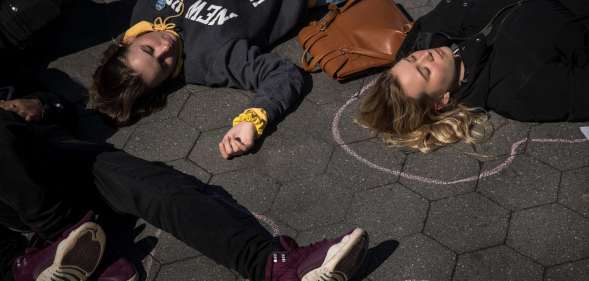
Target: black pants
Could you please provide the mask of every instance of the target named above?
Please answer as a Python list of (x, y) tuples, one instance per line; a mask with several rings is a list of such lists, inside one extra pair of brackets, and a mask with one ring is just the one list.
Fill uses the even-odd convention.
[(97, 197), (101, 198), (115, 211), (140, 217), (153, 225), (162, 229), (222, 265), (235, 270), (245, 277), (263, 281), (266, 260), (275, 245), (276, 241), (245, 208), (241, 207), (220, 188), (206, 185), (194, 177), (179, 172), (164, 164), (142, 160), (107, 146), (75, 140), (67, 132), (56, 126), (26, 124), (12, 113), (0, 110), (0, 159), (1, 163), (0, 186), (0, 223), (13, 228), (28, 228), (48, 239), (54, 237), (78, 219), (92, 201)]

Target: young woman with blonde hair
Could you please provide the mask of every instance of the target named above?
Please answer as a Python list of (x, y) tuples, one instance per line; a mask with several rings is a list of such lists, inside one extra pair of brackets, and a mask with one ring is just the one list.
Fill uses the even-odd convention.
[(589, 52), (588, 31), (589, 5), (579, 0), (474, 0), (456, 1), (443, 1), (432, 11), (418, 20), (408, 35), (399, 52), (397, 63), (379, 76), (360, 106), (358, 122), (382, 134), (387, 143), (428, 152), (445, 145), (461, 141), (472, 143), (485, 138), (487, 126), (475, 126), (487, 120), (486, 110), (492, 110), (504, 116), (515, 120), (540, 122), (553, 121), (576, 121), (589, 120)]

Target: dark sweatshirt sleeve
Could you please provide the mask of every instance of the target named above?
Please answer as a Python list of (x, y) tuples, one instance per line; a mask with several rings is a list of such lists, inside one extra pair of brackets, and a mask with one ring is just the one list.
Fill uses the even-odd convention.
[(204, 83), (209, 86), (224, 86), (255, 91), (255, 96), (248, 107), (263, 108), (268, 114), (269, 123), (272, 124), (283, 117), (288, 110), (302, 98), (304, 79), (302, 71), (292, 63), (276, 54), (270, 53), (262, 53), (259, 47), (250, 45), (247, 40), (234, 40), (226, 44), (218, 51), (209, 68)]
[(44, 91), (37, 91), (25, 96), (22, 98), (29, 99), (35, 98), (42, 102), (44, 109), (44, 114), (42, 122), (47, 123), (53, 124), (57, 123), (62, 124), (65, 122), (70, 122), (75, 118), (74, 108), (72, 104), (68, 102), (64, 99), (55, 94)]

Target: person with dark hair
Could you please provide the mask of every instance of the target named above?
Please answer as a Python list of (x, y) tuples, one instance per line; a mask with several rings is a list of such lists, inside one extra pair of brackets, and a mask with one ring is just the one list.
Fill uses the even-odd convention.
[(589, 5), (584, 0), (471, 0), (455, 1), (449, 0), (440, 2), (436, 8), (416, 21), (399, 51), (397, 63), (380, 75), (360, 106), (357, 122), (382, 134), (387, 143), (427, 152), (448, 144), (463, 141), (469, 143), (481, 140), (485, 137), (486, 126), (474, 126), (487, 120), (485, 110), (492, 110), (508, 118), (523, 121), (541, 122), (589, 120)]
[[(75, 115), (59, 118), (55, 117), (69, 112), (67, 103), (60, 103), (57, 96), (47, 93), (39, 93), (30, 97), (0, 102), (0, 218), (1, 249), (0, 264), (6, 279), (11, 281), (50, 280), (84, 280), (95, 270), (98, 281), (132, 281), (137, 279), (135, 270), (124, 260), (119, 259), (111, 266), (96, 268), (99, 258), (92, 253), (104, 248), (104, 238), (93, 240), (87, 235), (96, 233), (99, 238), (105, 236), (95, 231), (98, 226), (84, 224), (90, 219), (85, 215), (77, 225), (83, 212), (106, 205), (116, 212), (142, 218), (149, 223), (169, 233), (223, 266), (239, 272), (243, 277), (258, 281), (348, 281), (363, 263), (368, 244), (368, 233), (358, 228), (337, 238), (301, 247), (292, 238), (285, 236), (274, 237), (244, 208), (219, 187), (206, 185), (194, 177), (182, 173), (162, 163), (151, 162), (136, 158), (107, 144), (79, 141), (66, 129), (53, 120), (71, 120)], [(24, 240), (13, 229), (34, 231), (43, 242), (41, 246), (24, 253)], [(59, 107), (50, 114), (44, 109), (53, 104)], [(64, 228), (74, 224), (74, 231), (70, 228), (64, 232)], [(45, 266), (51, 265), (49, 271), (44, 271)], [(99, 198), (95, 202), (88, 198)]]
[(186, 83), (217, 87), (222, 86), (252, 90), (257, 93), (247, 108), (233, 119), (233, 127), (225, 135), (219, 144), (219, 150), (224, 159), (240, 155), (248, 151), (267, 126), (280, 120), (294, 104), (302, 98), (304, 79), (302, 71), (289, 61), (266, 51), (269, 47), (275, 44), (299, 23), (309, 7), (341, 2), (343, 0), (295, 0), (291, 1), (273, 0), (239, 1), (215, 0), (208, 1), (196, 0), (139, 0), (134, 8), (131, 27), (107, 49), (101, 63), (94, 75), (94, 84), (90, 94), (90, 106), (108, 116), (118, 125), (127, 125), (161, 107), (165, 101), (164, 93), (165, 81), (183, 79)]

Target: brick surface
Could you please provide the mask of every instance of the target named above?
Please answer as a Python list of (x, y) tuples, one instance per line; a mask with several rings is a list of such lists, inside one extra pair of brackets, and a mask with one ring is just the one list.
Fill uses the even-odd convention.
[[(589, 142), (578, 144), (558, 144), (548, 143), (530, 142), (527, 153), (535, 158), (540, 160), (550, 165), (555, 168), (562, 170), (568, 170), (582, 167), (589, 166)], [(563, 123), (558, 125), (550, 124), (543, 124), (532, 128), (529, 136), (533, 139), (563, 139), (567, 140), (584, 138), (579, 129), (579, 124), (571, 123)]]
[(241, 94), (223, 89), (212, 89), (214, 90), (196, 92), (192, 94), (185, 104), (179, 117), (187, 123), (200, 130), (208, 130), (231, 126), (233, 118), (240, 114), (247, 106), (249, 99)]
[(256, 155), (256, 160), (255, 167), (271, 177), (283, 183), (295, 180), (305, 179), (324, 173), (333, 150), (333, 146), (318, 138), (302, 133), (295, 132), (279, 131), (263, 141), (261, 149)]
[(589, 279), (589, 259), (583, 260), (571, 263), (567, 263), (562, 265), (555, 266), (546, 270), (546, 281), (583, 281)]
[(441, 200), (432, 203), (424, 232), (457, 252), (461, 253), (495, 245), (501, 244), (505, 238), (507, 232), (508, 216), (508, 211), (475, 193), (468, 194)]
[(326, 175), (310, 178), (283, 186), (272, 208), (271, 215), (283, 221), (298, 230), (305, 230), (314, 227), (326, 225), (344, 220), (346, 211), (349, 207), (352, 197), (351, 191), (347, 189)]
[(459, 256), (453, 281), (478, 281), (501, 280), (513, 280), (542, 281), (543, 267), (530, 259), (520, 254), (505, 246), (501, 246), (461, 255)]
[(579, 169), (565, 172), (562, 177), (560, 193), (559, 198), (559, 202), (566, 206), (579, 212), (589, 219), (589, 167)]
[(200, 132), (194, 128), (189, 126), (180, 120), (175, 119), (166, 120), (139, 126), (133, 134), (124, 149), (137, 157), (148, 160), (169, 161), (179, 159), (185, 157), (192, 147)]
[(357, 225), (361, 226), (371, 234), (372, 238), (378, 241), (384, 240), (388, 237), (401, 237), (421, 231), (426, 217), (428, 206), (427, 201), (399, 184), (396, 184), (356, 194), (353, 202), (352, 207), (348, 213), (347, 220), (351, 225)]
[[(386, 172), (376, 170), (359, 161), (354, 157), (348, 153), (342, 148), (336, 148), (333, 156), (329, 164), (328, 172), (335, 175), (339, 178), (344, 179), (346, 184), (350, 185), (355, 189), (367, 189), (396, 182), (399, 179), (397, 175)], [(366, 141), (349, 145), (352, 150), (363, 158), (371, 162), (391, 171), (400, 171), (406, 157), (404, 154), (396, 150), (386, 148), (382, 145), (374, 145), (374, 143)]]
[(232, 281), (237, 279), (236, 275), (232, 272), (216, 264), (211, 260), (205, 257), (199, 257), (201, 258), (189, 259), (170, 264), (164, 265), (161, 267), (160, 271), (155, 280), (161, 281), (174, 280), (207, 281), (214, 280), (223, 280)]
[[(450, 181), (461, 179), (473, 176), (478, 176), (480, 170), (478, 162), (462, 152), (452, 148), (444, 148), (435, 153), (427, 154), (415, 154), (409, 155), (404, 167), (403, 172), (414, 175), (428, 178), (433, 180)], [(433, 200), (464, 193), (474, 190), (476, 185), (476, 181), (446, 185), (433, 184), (419, 180), (401, 178), (400, 182), (411, 189), (429, 199)]]
[(240, 204), (246, 207), (253, 212), (259, 212), (263, 213), (269, 210), (280, 188), (279, 184), (271, 178), (248, 170), (241, 170), (217, 175), (211, 180), (211, 184), (221, 186), (235, 198), (238, 202)]
[[(555, 202), (557, 197), (558, 185), (560, 181), (560, 172), (532, 158), (525, 156), (520, 156), (514, 160), (512, 164), (498, 175), (485, 178), (480, 180), (478, 190), (479, 192), (510, 210), (522, 209), (544, 204)], [(504, 160), (485, 163), (484, 169), (491, 169), (504, 161)]]
[(449, 250), (433, 240), (420, 234), (419, 234), (400, 239), (398, 247), (384, 263), (372, 273), (368, 276), (368, 280), (427, 280), (446, 281), (451, 280), (451, 274), (455, 265), (456, 255)]
[(581, 216), (559, 205), (554, 204), (530, 209), (514, 213), (511, 221), (507, 243), (511, 247), (525, 255), (531, 257), (541, 264), (548, 266), (577, 260), (583, 258), (589, 257), (589, 222)]

